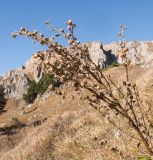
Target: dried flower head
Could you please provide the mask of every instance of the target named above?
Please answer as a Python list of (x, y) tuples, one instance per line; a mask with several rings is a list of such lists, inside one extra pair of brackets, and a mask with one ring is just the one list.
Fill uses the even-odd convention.
[[(39, 43), (48, 47), (48, 52), (53, 55), (56, 60), (56, 64), (52, 64), (48, 61), (45, 61), (45, 54), (41, 55), (40, 53), (36, 58), (42, 59), (42, 67), (45, 72), (54, 74), (55, 78), (63, 82), (67, 82), (68, 81), (74, 83), (76, 91), (83, 88), (88, 91), (89, 95), (85, 96), (90, 105), (96, 110), (100, 111), (102, 107), (107, 108), (128, 121), (131, 127), (135, 130), (139, 137), (145, 145), (149, 153), (153, 155), (153, 151), (150, 145), (150, 135), (144, 133), (148, 133), (148, 129), (145, 125), (143, 113), (141, 111), (142, 107), (137, 87), (130, 79), (129, 72), (129, 61), (127, 58), (128, 47), (127, 49), (126, 45), (124, 33), (126, 27), (123, 25), (120, 26), (121, 31), (120, 31), (119, 35), (121, 39), (120, 47), (119, 51), (124, 63), (126, 74), (126, 78), (123, 84), (123, 89), (114, 83), (110, 76), (106, 76), (103, 72), (104, 71), (92, 61), (89, 54), (88, 45), (82, 45), (76, 41), (78, 40), (74, 35), (74, 29), (76, 25), (74, 25), (71, 19), (66, 22), (68, 29), (67, 34), (66, 31), (60, 30), (55, 27), (47, 21), (46, 24), (55, 34), (53, 37), (44, 37), (44, 35), (38, 35), (36, 31), (31, 32), (23, 28), (17, 32), (15, 32), (11, 35), (15, 38), (20, 35), (25, 36), (31, 38)], [(63, 35), (66, 40), (71, 47), (70, 48), (64, 47), (60, 45), (54, 39), (62, 35)], [(60, 89), (55, 90), (56, 93), (62, 95), (64, 98), (67, 91)], [(137, 115), (136, 111), (140, 111)], [(141, 117), (138, 120), (137, 117)]]
[(68, 39), (68, 44), (71, 45), (74, 43), (74, 40), (70, 39), (69, 41)]
[(73, 24), (72, 20), (69, 20), (65, 23), (69, 26), (72, 26)]

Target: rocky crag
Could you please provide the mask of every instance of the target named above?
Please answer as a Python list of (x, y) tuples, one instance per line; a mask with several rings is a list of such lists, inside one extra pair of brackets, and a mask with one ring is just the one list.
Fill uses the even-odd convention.
[[(52, 63), (54, 62), (54, 58), (50, 52), (46, 51), (42, 52), (38, 52), (34, 54), (33, 55), (25, 64), (24, 66), (15, 70), (10, 71), (2, 76), (0, 78), (0, 84), (3, 84), (5, 87), (5, 92), (8, 98), (19, 99), (22, 97), (22, 96), (26, 91), (30, 80), (34, 80), (39, 81), (39, 80), (42, 76), (44, 72), (45, 63), (51, 62)], [(119, 44), (115, 42), (114, 42), (110, 44), (103, 44), (100, 42), (88, 42), (90, 43), (86, 43), (89, 49), (89, 53), (94, 63), (101, 66), (101, 68), (104, 68), (110, 65), (114, 62), (119, 62), (117, 63), (122, 64), (122, 59), (118, 56), (118, 52)], [(153, 42), (136, 41), (132, 41), (127, 43), (127, 47), (129, 48), (128, 54), (128, 58), (130, 59), (132, 64), (141, 65), (139, 66), (146, 67), (152, 67), (153, 65)], [(43, 53), (46, 56), (42, 56)], [(45, 59), (43, 58), (41, 57), (45, 57)]]

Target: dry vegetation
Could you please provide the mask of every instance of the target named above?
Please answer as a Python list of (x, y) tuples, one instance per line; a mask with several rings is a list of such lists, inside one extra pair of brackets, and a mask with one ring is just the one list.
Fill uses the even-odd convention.
[[(54, 74), (57, 80), (65, 83), (65, 85), (59, 89), (55, 90), (55, 92), (47, 93), (41, 98), (36, 99), (35, 103), (27, 107), (23, 107), (21, 113), (19, 105), (10, 121), (6, 115), (10, 112), (9, 111), (2, 116), (8, 126), (2, 123), (1, 132), (1, 141), (3, 144), (1, 151), (1, 159), (24, 160), (36, 160), (51, 159), (59, 160), (63, 159), (68, 160), (72, 159), (81, 160), (100, 160), (102, 159), (107, 160), (119, 159), (132, 160), (136, 159), (143, 154), (147, 154), (153, 155), (152, 142), (152, 101), (147, 97), (152, 96), (152, 90), (150, 90), (151, 77), (152, 71), (145, 73), (145, 69), (130, 65), (130, 61), (126, 56), (128, 50), (124, 37), (125, 26), (121, 26), (121, 31), (119, 35), (122, 39), (120, 44), (119, 55), (123, 61), (123, 65), (103, 71), (100, 67), (95, 65), (90, 58), (86, 45), (81, 45), (74, 35), (74, 29), (76, 25), (70, 20), (67, 23), (68, 34), (62, 29), (58, 30), (48, 22), (46, 23), (53, 31), (57, 33), (54, 37), (50, 38), (44, 36), (36, 31), (30, 33), (27, 29), (23, 28), (18, 32), (14, 32), (12, 36), (16, 38), (19, 35), (25, 36), (39, 42), (40, 44), (48, 46), (48, 49), (51, 53), (53, 49), (58, 56), (59, 65), (56, 66), (47, 62), (44, 63), (44, 68), (46, 72)], [(63, 35), (72, 49), (65, 48), (55, 42), (55, 38)], [(144, 82), (143, 75), (149, 79), (150, 81)], [(140, 95), (140, 90), (142, 94)]]
[[(102, 114), (101, 114), (90, 107), (90, 105), (81, 98), (87, 94), (85, 90), (80, 93), (80, 91), (75, 91), (75, 88), (70, 84), (63, 87), (68, 91), (65, 99), (60, 95), (53, 93), (47, 94), (42, 98), (37, 99), (35, 103), (29, 108), (24, 108), (25, 114), (20, 114), (24, 111), (14, 103), (8, 101), (7, 112), (2, 115), (1, 120), (1, 128), (10, 127), (15, 124), (14, 118), (17, 118), (19, 122), (25, 124), (25, 127), (18, 127), (11, 130), (14, 134), (5, 134), (1, 135), (0, 141), (2, 145), (0, 149), (1, 155), (0, 159), (5, 160), (44, 160), (42, 159), (48, 160), (53, 159), (58, 160), (63, 159), (68, 160), (75, 159), (80, 160), (84, 159), (88, 160), (111, 160), (116, 159), (135, 160), (140, 155), (148, 153), (141, 142), (139, 149), (137, 146), (140, 142), (131, 136), (132, 130), (128, 127), (127, 123), (115, 115), (111, 113), (111, 119), (115, 119), (119, 122), (117, 128), (109, 122), (107, 116), (110, 115), (110, 112), (103, 110)], [(138, 67), (131, 67), (131, 73), (137, 73), (133, 80), (141, 84), (141, 90), (144, 94), (144, 98), (149, 106), (153, 104), (148, 101), (153, 94), (151, 87), (153, 81), (151, 76), (153, 71), (147, 71)], [(111, 74), (117, 84), (124, 79), (125, 74), (123, 65), (118, 67), (112, 68), (104, 72), (107, 74)], [(39, 119), (43, 123), (36, 123)], [(137, 137), (135, 133), (133, 133), (133, 137)], [(47, 117), (46, 121), (43, 120)], [(149, 81), (145, 81), (146, 78)], [(33, 108), (37, 108), (34, 111)], [(118, 129), (120, 125), (121, 129)], [(1, 129), (1, 134), (3, 133)], [(28, 111), (32, 110), (32, 112)]]

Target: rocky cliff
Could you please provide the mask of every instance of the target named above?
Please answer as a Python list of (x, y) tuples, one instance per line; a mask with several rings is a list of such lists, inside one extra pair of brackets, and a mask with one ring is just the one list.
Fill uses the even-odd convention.
[[(25, 65), (20, 68), (11, 71), (5, 74), (1, 77), (0, 78), (0, 84), (3, 84), (5, 87), (5, 92), (6, 94), (9, 98), (20, 99), (24, 93), (25, 93), (28, 86), (30, 80), (34, 80), (39, 81), (39, 80), (42, 76), (44, 72), (45, 63), (51, 62), (52, 63), (54, 62), (54, 58), (50, 52), (46, 51), (44, 52), (38, 52), (33, 55), (25, 64)], [(88, 42), (87, 45), (89, 49), (89, 53), (93, 61), (101, 66), (101, 68), (107, 67), (109, 65), (113, 62), (117, 62), (122, 65), (122, 61), (119, 56), (118, 58), (117, 52), (119, 47), (119, 44), (115, 42), (110, 44), (103, 44), (100, 42)], [(127, 43), (127, 47), (129, 48), (128, 55), (128, 56), (132, 63), (133, 64), (139, 65), (143, 67), (149, 67), (153, 66), (153, 42), (140, 42), (132, 41)], [(41, 56), (44, 55), (46, 56)]]
[[(128, 58), (132, 61), (130, 62), (135, 65), (139, 65), (145, 67), (149, 67), (153, 66), (153, 42), (151, 41), (132, 41), (127, 43), (127, 46), (129, 50), (127, 56), (128, 54)], [(114, 43), (109, 44), (105, 45), (104, 46), (104, 50), (109, 51), (114, 55), (117, 56), (117, 51), (119, 47), (119, 44), (114, 42)], [(122, 61), (119, 56), (117, 59), (118, 64), (119, 63), (122, 63)]]

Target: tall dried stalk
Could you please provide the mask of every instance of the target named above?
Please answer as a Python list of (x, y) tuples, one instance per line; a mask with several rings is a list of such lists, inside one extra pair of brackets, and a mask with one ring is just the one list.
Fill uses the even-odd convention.
[[(70, 20), (66, 22), (68, 32), (66, 33), (64, 29), (59, 30), (48, 22), (46, 22), (47, 25), (52, 31), (56, 33), (52, 38), (46, 37), (42, 34), (39, 34), (38, 31), (31, 32), (24, 28), (21, 28), (20, 31), (12, 33), (12, 37), (16, 38), (18, 35), (25, 36), (34, 40), (38, 42), (43, 45), (47, 46), (50, 53), (58, 55), (57, 58), (58, 65), (56, 66), (48, 62), (44, 64), (46, 72), (49, 72), (55, 75), (56, 79), (57, 79), (63, 82), (71, 81), (76, 88), (85, 89), (92, 93), (85, 98), (95, 110), (99, 110), (103, 107), (107, 107), (115, 113), (119, 115), (124, 119), (128, 120), (130, 127), (134, 129), (141, 140), (144, 144), (150, 155), (153, 156), (153, 152), (151, 140), (151, 136), (148, 129), (147, 119), (144, 115), (142, 105), (137, 86), (133, 83), (131, 78), (129, 75), (129, 70), (130, 62), (127, 57), (128, 48), (126, 46), (126, 42), (124, 38), (124, 31), (126, 28), (122, 25), (120, 26), (121, 32), (120, 30), (119, 36), (123, 39), (120, 43), (119, 55), (123, 61), (123, 65), (125, 66), (126, 78), (123, 82), (123, 88), (118, 87), (115, 83), (110, 76), (105, 76), (101, 68), (94, 63), (91, 59), (89, 53), (88, 48), (85, 44), (83, 45), (79, 43), (74, 35), (74, 28), (77, 26)], [(56, 38), (62, 35), (67, 41), (70, 46), (69, 48), (65, 47), (55, 42)], [(118, 93), (122, 96), (121, 100), (117, 94)]]

